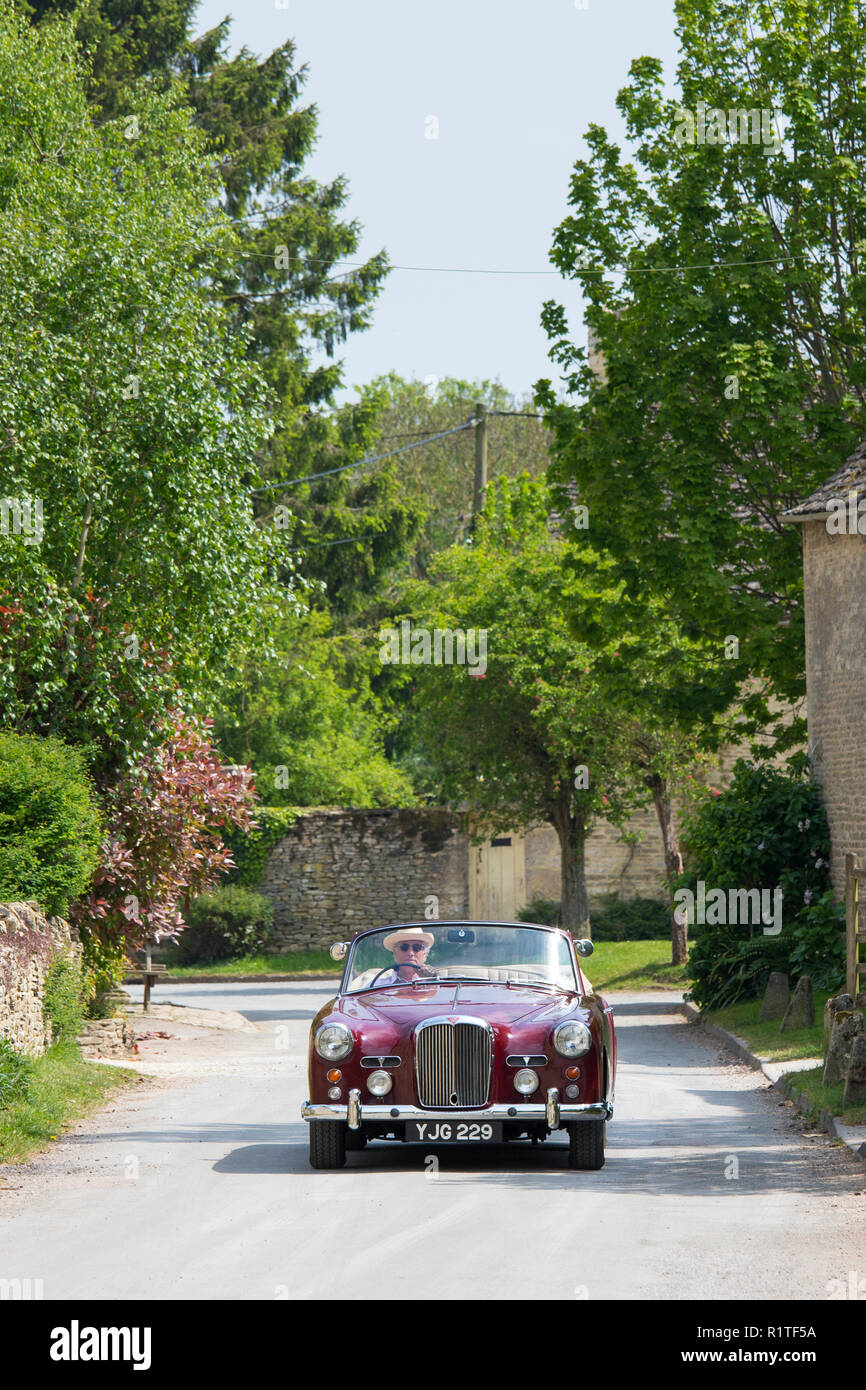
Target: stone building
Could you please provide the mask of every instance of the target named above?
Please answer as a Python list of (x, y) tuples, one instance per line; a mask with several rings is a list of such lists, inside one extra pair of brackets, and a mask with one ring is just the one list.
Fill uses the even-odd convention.
[(828, 816), (831, 839), (831, 876), (836, 894), (844, 896), (845, 854), (851, 852), (866, 864), (866, 780), (863, 769), (863, 751), (866, 722), (866, 441), (824, 485), (783, 516), (785, 521), (802, 527), (808, 724), (810, 752)]

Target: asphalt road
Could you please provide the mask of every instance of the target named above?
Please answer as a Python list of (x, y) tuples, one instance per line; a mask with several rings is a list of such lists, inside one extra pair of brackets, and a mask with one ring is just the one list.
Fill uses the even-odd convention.
[(306, 1125), (297, 1117), (305, 1092), (305, 1049), (309, 1019), (328, 993), (316, 983), (164, 986), (155, 997), (198, 1007), (241, 1010), (256, 1028), (220, 1036), (199, 1065), (188, 1061), (196, 1049), (167, 1040), (144, 1044), (164, 1077), (146, 1082), (30, 1164), (0, 1169), (0, 1278), (42, 1278), (45, 1298), (168, 1299), (449, 1298), (492, 1299), (780, 1298), (826, 1300), (833, 1280), (866, 1277), (866, 1173), (823, 1134), (810, 1136), (761, 1075), (739, 1064), (671, 1008), (674, 995), (613, 995), (621, 1051), (616, 1116), (608, 1128), (607, 1163), (601, 1172), (576, 1173), (567, 1168), (564, 1141), (458, 1151), (379, 1143), (349, 1155), (345, 1170), (315, 1173), (308, 1166)]

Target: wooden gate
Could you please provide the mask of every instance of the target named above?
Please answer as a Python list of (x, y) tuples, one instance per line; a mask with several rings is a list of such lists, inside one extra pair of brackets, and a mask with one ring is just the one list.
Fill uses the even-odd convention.
[(866, 963), (860, 962), (860, 945), (866, 941), (866, 932), (860, 927), (860, 882), (866, 882), (866, 869), (857, 868), (853, 854), (845, 854), (846, 882), (846, 990), (855, 1000), (860, 990), (860, 978), (866, 974)]

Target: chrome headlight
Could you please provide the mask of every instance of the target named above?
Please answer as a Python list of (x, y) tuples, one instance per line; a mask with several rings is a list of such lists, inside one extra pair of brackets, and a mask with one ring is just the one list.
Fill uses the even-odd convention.
[(315, 1049), (319, 1056), (327, 1061), (339, 1061), (349, 1055), (353, 1046), (353, 1037), (348, 1028), (339, 1023), (325, 1023), (317, 1032), (314, 1043)]
[(583, 1056), (589, 1051), (592, 1044), (591, 1030), (584, 1023), (576, 1021), (567, 1021), (557, 1026), (554, 1031), (552, 1039), (555, 1050), (563, 1056), (571, 1058)]
[(530, 1095), (539, 1087), (539, 1079), (537, 1074), (532, 1068), (521, 1068), (516, 1074), (514, 1078), (514, 1085), (516, 1090), (523, 1095)]
[(388, 1072), (384, 1070), (376, 1070), (370, 1074), (367, 1080), (367, 1087), (371, 1094), (378, 1096), (385, 1096), (392, 1088), (392, 1079)]

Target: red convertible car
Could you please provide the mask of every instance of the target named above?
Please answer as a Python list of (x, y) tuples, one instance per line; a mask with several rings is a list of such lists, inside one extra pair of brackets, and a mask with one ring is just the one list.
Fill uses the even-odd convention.
[(616, 1062), (616, 1039), (610, 1006), (592, 990), (577, 958), (592, 954), (592, 942), (574, 939), (564, 930), (529, 923), (415, 922), (365, 931), (331, 948), (332, 957), (346, 960), (339, 994), (321, 1009), (312, 1023), (309, 1056), (309, 1098), (301, 1114), (309, 1122), (310, 1162), (315, 1169), (343, 1167), (347, 1150), (362, 1148), (370, 1139), (387, 1139), (431, 1145), (496, 1144), (518, 1139), (544, 1140), (559, 1129), (568, 1134), (570, 1167), (597, 1170), (604, 1164), (605, 1122), (612, 1117)]

